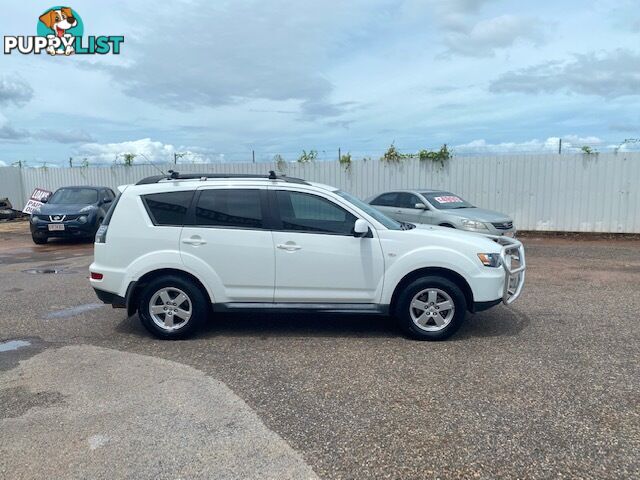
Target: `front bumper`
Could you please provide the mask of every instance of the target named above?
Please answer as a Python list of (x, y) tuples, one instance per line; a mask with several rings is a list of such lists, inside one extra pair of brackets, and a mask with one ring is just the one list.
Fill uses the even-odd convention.
[[(82, 237), (94, 235), (96, 230), (96, 219), (90, 216), (86, 222), (82, 223), (75, 219), (61, 222), (52, 222), (45, 219), (39, 219), (34, 221), (30, 218), (30, 229), (32, 234), (49, 237)], [(49, 230), (49, 225), (63, 225), (65, 230)]]
[(492, 239), (502, 246), (500, 254), (501, 262), (503, 268), (505, 272), (504, 286), (502, 300), (505, 305), (513, 303), (520, 295), (524, 286), (525, 281), (526, 265), (524, 247), (521, 242), (511, 238), (503, 236), (491, 236)]

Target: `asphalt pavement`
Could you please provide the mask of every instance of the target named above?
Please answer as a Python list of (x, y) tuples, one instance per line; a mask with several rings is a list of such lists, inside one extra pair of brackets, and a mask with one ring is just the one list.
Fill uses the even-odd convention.
[(528, 266), (526, 290), (517, 302), (471, 316), (456, 336), (446, 342), (428, 343), (406, 340), (390, 319), (357, 316), (237, 315), (215, 316), (196, 338), (173, 343), (150, 338), (135, 317), (99, 304), (87, 280), (93, 245), (69, 242), (32, 245), (26, 223), (0, 224), (0, 478), (296, 478), (349, 479), (488, 478), (638, 478), (640, 442), (640, 241), (525, 238)]

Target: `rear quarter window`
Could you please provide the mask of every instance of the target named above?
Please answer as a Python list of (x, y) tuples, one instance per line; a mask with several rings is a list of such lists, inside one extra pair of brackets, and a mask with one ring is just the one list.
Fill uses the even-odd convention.
[(186, 219), (188, 210), (195, 191), (178, 191), (176, 192), (167, 192), (144, 195), (142, 198), (143, 203), (154, 225), (163, 226), (184, 226)]

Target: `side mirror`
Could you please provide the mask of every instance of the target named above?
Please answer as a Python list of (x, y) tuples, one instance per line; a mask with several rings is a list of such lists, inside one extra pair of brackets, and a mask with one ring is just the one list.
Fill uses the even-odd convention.
[(45, 197), (41, 199), (40, 202), (43, 203), (43, 204), (48, 202), (48, 197)]
[(366, 236), (369, 232), (369, 226), (367, 222), (365, 220), (361, 219), (357, 219), (354, 226), (354, 236), (357, 237), (362, 238)]
[(423, 203), (419, 202), (421, 203), (416, 203), (414, 207), (415, 209), (428, 210), (427, 206)]

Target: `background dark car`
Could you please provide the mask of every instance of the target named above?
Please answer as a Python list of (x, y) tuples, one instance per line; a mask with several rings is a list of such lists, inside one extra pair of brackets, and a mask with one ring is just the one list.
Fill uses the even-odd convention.
[(57, 190), (50, 196), (46, 203), (31, 215), (30, 226), (33, 241), (37, 244), (45, 244), (50, 237), (80, 238), (93, 239), (97, 230), (116, 196), (110, 188), (104, 187), (78, 186), (76, 187), (64, 187)]

